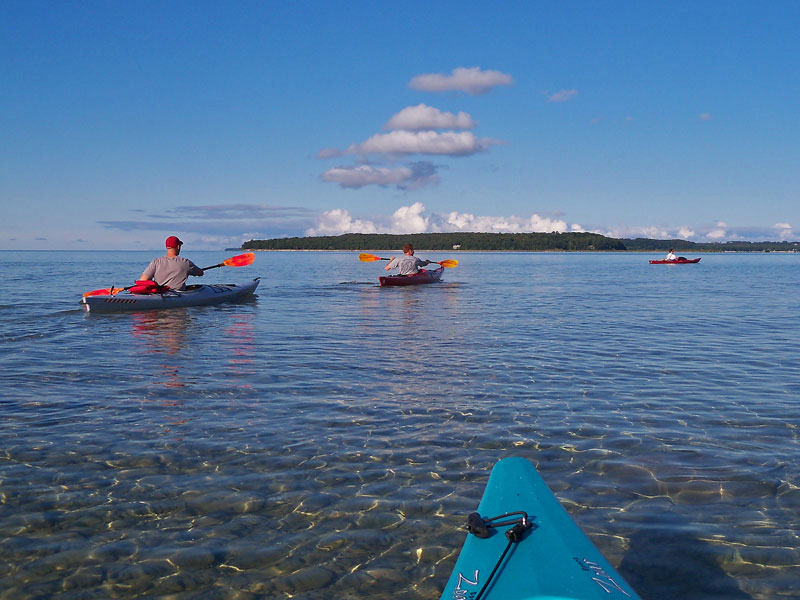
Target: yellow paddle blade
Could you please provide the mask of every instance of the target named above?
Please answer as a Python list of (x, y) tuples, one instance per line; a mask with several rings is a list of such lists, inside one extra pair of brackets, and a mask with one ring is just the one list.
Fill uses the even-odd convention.
[(359, 256), (359, 260), (363, 262), (372, 262), (382, 260), (381, 258), (375, 255), (367, 253), (361, 253)]
[(246, 266), (252, 264), (256, 255), (252, 253), (248, 253), (235, 256), (226, 260), (222, 263), (224, 266), (237, 267)]
[(452, 259), (448, 259), (439, 262), (440, 265), (447, 268), (454, 268), (459, 265), (458, 260)]

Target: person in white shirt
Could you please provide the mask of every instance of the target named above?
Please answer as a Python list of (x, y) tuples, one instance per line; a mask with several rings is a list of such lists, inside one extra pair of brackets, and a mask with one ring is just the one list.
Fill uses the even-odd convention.
[(668, 254), (667, 255), (665, 260), (672, 261), (678, 260), (675, 254), (674, 253), (674, 249), (670, 249)]

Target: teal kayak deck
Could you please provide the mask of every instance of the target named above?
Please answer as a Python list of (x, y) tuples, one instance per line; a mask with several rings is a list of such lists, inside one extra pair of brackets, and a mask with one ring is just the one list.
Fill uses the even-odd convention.
[[(526, 512), (530, 526), (526, 529), (520, 526), (517, 531), (525, 530), (518, 542), (510, 542), (505, 533), (513, 527), (499, 524), (515, 519), (517, 515), (495, 520), (498, 526), (489, 528), (489, 537), (483, 539), (469, 532), (455, 567), (441, 597), (442, 600), (474, 600), (491, 578), (479, 600), (639, 600), (638, 596), (607, 561), (571, 518), (547, 486), (530, 461), (517, 457), (502, 459), (494, 466), (477, 512), (483, 520), (520, 511)], [(504, 558), (497, 564), (507, 549)]]

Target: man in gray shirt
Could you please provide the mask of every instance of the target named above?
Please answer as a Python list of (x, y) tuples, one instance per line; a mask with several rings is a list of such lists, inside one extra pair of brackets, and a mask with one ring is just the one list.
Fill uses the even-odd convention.
[(175, 236), (170, 236), (166, 240), (167, 255), (156, 258), (152, 261), (140, 276), (140, 280), (150, 280), (174, 290), (185, 290), (185, 283), (189, 275), (196, 276), (203, 276), (204, 272), (192, 262), (179, 256), (183, 242)]
[(403, 246), (404, 256), (392, 258), (384, 269), (388, 271), (394, 268), (398, 268), (399, 275), (403, 276), (415, 274), (419, 271), (419, 267), (430, 265), (431, 261), (427, 260), (423, 261), (414, 256), (414, 250), (412, 244), (406, 244)]

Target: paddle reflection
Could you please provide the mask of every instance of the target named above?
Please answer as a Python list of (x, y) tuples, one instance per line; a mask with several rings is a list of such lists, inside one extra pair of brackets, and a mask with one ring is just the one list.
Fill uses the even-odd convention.
[(181, 378), (181, 370), (184, 361), (178, 359), (186, 346), (189, 335), (188, 331), (192, 324), (192, 319), (187, 311), (178, 310), (174, 311), (161, 311), (132, 313), (132, 335), (135, 341), (139, 343), (146, 353), (152, 355), (157, 355), (162, 358), (160, 362), (162, 381), (154, 381), (154, 383), (170, 388), (179, 388), (187, 386)]
[[(254, 316), (252, 313), (234, 315), (232, 322), (224, 330), (226, 339), (231, 341), (231, 356), (229, 362), (231, 374), (244, 379), (254, 374), (253, 356), (254, 352), (255, 340), (253, 320)], [(240, 386), (247, 388), (251, 387), (250, 383), (245, 383)]]

